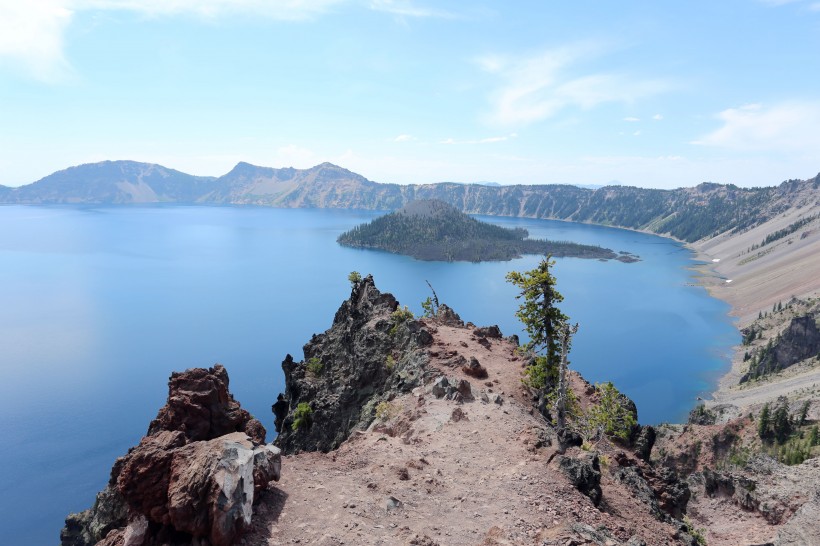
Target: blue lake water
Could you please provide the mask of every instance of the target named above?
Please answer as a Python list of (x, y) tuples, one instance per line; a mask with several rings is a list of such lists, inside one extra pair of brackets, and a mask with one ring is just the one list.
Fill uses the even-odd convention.
[[(301, 347), (312, 335), (329, 327), (337, 307), (349, 294), (348, 272), (373, 273), (378, 288), (392, 293), (418, 314), (430, 281), (441, 299), (466, 319), (480, 325), (498, 324), (506, 335), (520, 332), (515, 288), (504, 281), (507, 271), (532, 269), (541, 258), (530, 256), (509, 262), (476, 264), (425, 262), (381, 252), (341, 248), (334, 242), (338, 234), (378, 215), (374, 212), (178, 206), (98, 208), (0, 206), (0, 431), (0, 535), (4, 544), (55, 545), (66, 513), (87, 508), (107, 480), (113, 460), (139, 441), (167, 395), (167, 379), (172, 371), (221, 363), (228, 367), (233, 395), (272, 431), (270, 406), (284, 385), (280, 364), (287, 352), (301, 359)], [(727, 317), (728, 307), (692, 284), (692, 254), (679, 244), (656, 236), (621, 230), (561, 222), (483, 217), (504, 226), (524, 226), (533, 236), (595, 244), (640, 255), (643, 261), (631, 264), (560, 258), (554, 270), (564, 300), (562, 310), (581, 325), (570, 356), (571, 366), (593, 382), (611, 380), (637, 403), (642, 424), (683, 420), (697, 398), (711, 391), (740, 335)]]

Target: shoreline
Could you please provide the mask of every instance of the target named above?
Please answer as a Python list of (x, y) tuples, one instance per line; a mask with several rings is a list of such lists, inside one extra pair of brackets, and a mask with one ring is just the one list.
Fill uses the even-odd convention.
[[(739, 332), (756, 320), (759, 312), (767, 309), (778, 301), (787, 301), (793, 296), (806, 299), (817, 296), (818, 287), (811, 270), (817, 267), (818, 259), (804, 260), (799, 254), (791, 255), (783, 253), (781, 262), (773, 264), (771, 270), (750, 271), (742, 269), (740, 265), (729, 262), (740, 257), (735, 253), (727, 253), (726, 261), (714, 262), (715, 257), (706, 246), (715, 245), (715, 240), (691, 244), (684, 243), (685, 247), (694, 253), (693, 259), (697, 262), (692, 268), (696, 284), (703, 287), (710, 296), (727, 304), (730, 308), (727, 314)], [(762, 381), (740, 384), (740, 380), (747, 368), (743, 359), (744, 345), (738, 344), (733, 346), (728, 369), (720, 375), (714, 388), (702, 402), (709, 408), (722, 407), (720, 413), (725, 412), (724, 419), (755, 411), (768, 402), (772, 402), (779, 396), (787, 396), (792, 402), (810, 397), (820, 383), (820, 369), (816, 366), (796, 366), (773, 375)], [(784, 271), (793, 274), (798, 271), (809, 280), (798, 285), (789, 284)], [(729, 289), (727, 273), (733, 277), (737, 276), (741, 280)], [(725, 271), (719, 271), (722, 264)], [(726, 244), (725, 240), (716, 244)]]

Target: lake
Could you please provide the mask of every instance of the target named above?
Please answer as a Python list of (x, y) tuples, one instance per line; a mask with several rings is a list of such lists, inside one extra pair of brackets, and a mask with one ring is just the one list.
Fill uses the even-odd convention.
[[(229, 372), (233, 396), (273, 432), (271, 405), (284, 385), (280, 364), (288, 352), (301, 359), (301, 348), (313, 334), (327, 330), (340, 303), (350, 295), (348, 272), (372, 273), (379, 288), (420, 314), (420, 302), (431, 294), (425, 280), (431, 281), (441, 301), (477, 325), (498, 324), (505, 335), (521, 334), (515, 288), (503, 280), (508, 271), (533, 269), (540, 258), (533, 255), (509, 262), (479, 264), (424, 262), (382, 252), (342, 248), (334, 242), (340, 233), (379, 214), (367, 211), (305, 210), (229, 207), (72, 207), (0, 206), (0, 436), (0, 514), (0, 533), (5, 544), (56, 544), (66, 513), (87, 509), (106, 482), (113, 460), (139, 441), (167, 395), (167, 380), (172, 371), (223, 363)], [(553, 221), (481, 217), (500, 225), (526, 227), (532, 236), (594, 244), (638, 254), (643, 261), (631, 264), (560, 258), (553, 270), (565, 300), (560, 309), (581, 325), (570, 354), (571, 366), (593, 383), (610, 380), (637, 403), (642, 424), (684, 420), (698, 396), (705, 396), (728, 366), (731, 349), (740, 336), (727, 316), (728, 307), (692, 283), (692, 253), (672, 240), (630, 231)]]

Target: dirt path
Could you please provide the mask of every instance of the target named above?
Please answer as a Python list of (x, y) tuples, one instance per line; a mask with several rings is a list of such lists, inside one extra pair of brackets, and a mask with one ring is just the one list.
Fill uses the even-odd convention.
[[(307, 453), (283, 458), (281, 481), (265, 496), (254, 517), (253, 532), (244, 539), (245, 544), (393, 545), (397, 544), (450, 545), (501, 544), (566, 544), (579, 534), (571, 529), (572, 524), (606, 525), (623, 543), (636, 533), (650, 544), (668, 544), (675, 529), (649, 516), (640, 502), (628, 496), (608, 476), (601, 510), (574, 488), (550, 460), (555, 448), (545, 445), (543, 420), (533, 410), (520, 380), (522, 365), (512, 344), (504, 339), (487, 339), (483, 346), (470, 329), (439, 326), (433, 329), (430, 366), (446, 376), (471, 381), (474, 400), (461, 403), (433, 397), (425, 387), (392, 400), (390, 411), (394, 417), (355, 434), (336, 451), (327, 454)], [(450, 365), (461, 358), (476, 357), (489, 373), (488, 379), (472, 379)]]

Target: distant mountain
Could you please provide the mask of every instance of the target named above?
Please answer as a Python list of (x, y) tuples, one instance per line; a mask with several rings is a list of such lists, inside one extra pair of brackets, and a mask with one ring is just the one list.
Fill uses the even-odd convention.
[(228, 173), (218, 178), (193, 176), (157, 165), (127, 161), (112, 161), (78, 166), (57, 172), (29, 185), (18, 188), (0, 187), (0, 203), (71, 203), (116, 204), (170, 202), (208, 204), (247, 204), (293, 208), (344, 208), (378, 210), (395, 210), (414, 200), (436, 198), (470, 214), (556, 219), (644, 230), (692, 242), (729, 231), (738, 232), (763, 223), (790, 208), (817, 203), (820, 176), (809, 180), (789, 180), (776, 187), (746, 189), (731, 185), (704, 183), (696, 187), (671, 190), (646, 189), (621, 186), (608, 186), (594, 190), (568, 185), (528, 185), (498, 186), (448, 183), (405, 185), (376, 183), (336, 165), (326, 163), (307, 169), (260, 167), (241, 162)]
[(594, 246), (563, 242), (529, 239), (527, 230), (520, 228), (509, 229), (477, 220), (438, 200), (413, 201), (396, 211), (355, 227), (339, 236), (338, 241), (342, 245), (357, 248), (377, 249), (410, 256), (423, 260), (442, 261), (504, 261), (513, 259), (525, 254), (551, 254), (557, 257), (574, 257), (636, 261), (633, 257), (625, 255), (619, 256), (609, 249)]
[(63, 204), (67, 203), (106, 204), (151, 203), (163, 202), (194, 203), (215, 187), (215, 178), (193, 176), (157, 165), (130, 161), (106, 161), (99, 163), (81, 165), (59, 171), (31, 184), (17, 188), (5, 188), (0, 193), (0, 199), (6, 203), (43, 204)]

